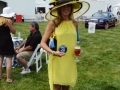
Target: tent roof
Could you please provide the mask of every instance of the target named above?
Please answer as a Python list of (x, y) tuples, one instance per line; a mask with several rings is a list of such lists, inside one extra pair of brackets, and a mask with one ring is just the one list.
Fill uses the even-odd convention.
[(115, 5), (113, 6), (115, 7), (120, 7), (120, 3), (119, 3)]

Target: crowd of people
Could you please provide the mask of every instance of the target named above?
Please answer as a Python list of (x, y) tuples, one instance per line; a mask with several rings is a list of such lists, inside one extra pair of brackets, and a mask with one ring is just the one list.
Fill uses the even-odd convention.
[[(81, 15), (88, 11), (90, 5), (87, 2), (75, 0), (52, 0), (49, 5), (53, 5), (52, 9), (46, 14), (46, 19), (50, 21), (46, 27), (46, 29), (44, 35), (42, 36), (39, 30), (39, 26), (37, 22), (30, 22), (29, 28), (30, 32), (29, 36), (21, 43), (19, 47), (14, 48), (10, 34), (11, 33), (15, 34), (16, 30), (14, 26), (14, 22), (13, 18), (15, 14), (16, 13), (12, 12), (10, 7), (7, 7), (3, 8), (3, 12), (4, 13), (0, 14), (0, 80), (4, 78), (2, 74), (2, 65), (4, 57), (6, 57), (7, 62), (6, 69), (7, 77), (6, 82), (15, 82), (15, 80), (11, 78), (11, 69), (12, 59), (13, 55), (16, 55), (16, 59), (23, 65), (23, 69), (21, 73), (22, 74), (26, 74), (31, 72), (31, 71), (27, 65), (26, 59), (31, 57), (37, 45), (40, 44), (43, 49), (47, 51), (50, 55), (49, 54), (48, 69), (48, 73), (50, 88), (50, 90), (69, 90), (69, 87), (75, 85), (77, 78), (77, 68), (75, 60), (74, 49), (77, 43), (77, 39), (78, 23), (75, 19), (74, 17), (74, 13), (81, 11)], [(57, 50), (53, 50), (46, 44), (48, 39), (52, 35), (53, 31), (53, 29), (55, 33), (55, 37), (57, 41)], [(67, 48), (67, 51), (60, 51), (59, 48), (61, 48), (62, 45), (62, 49)], [(80, 51), (79, 55), (79, 57), (81, 53)], [(64, 44), (64, 48), (63, 46)]]

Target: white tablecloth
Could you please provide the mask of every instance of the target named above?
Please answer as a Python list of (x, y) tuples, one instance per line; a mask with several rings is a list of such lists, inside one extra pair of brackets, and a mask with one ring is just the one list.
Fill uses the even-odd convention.
[(12, 36), (13, 45), (14, 43), (14, 48), (18, 46), (23, 42), (23, 38), (13, 37)]

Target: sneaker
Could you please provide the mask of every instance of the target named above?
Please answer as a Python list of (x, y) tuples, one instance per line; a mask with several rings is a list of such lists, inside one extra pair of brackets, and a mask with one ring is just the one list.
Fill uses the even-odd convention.
[(27, 69), (23, 69), (21, 73), (22, 74), (26, 74), (31, 72), (29, 68)]

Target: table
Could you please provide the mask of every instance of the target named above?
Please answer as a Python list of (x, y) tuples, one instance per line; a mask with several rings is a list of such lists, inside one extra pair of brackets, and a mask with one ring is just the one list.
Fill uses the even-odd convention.
[[(23, 38), (13, 37), (12, 36), (12, 40), (13, 42), (14, 48), (18, 46), (23, 42)], [(5, 56), (3, 62), (2, 67), (6, 67), (6, 58)], [(17, 61), (15, 61), (15, 56), (13, 56), (12, 61), (12, 66), (14, 66), (14, 60), (17, 64)]]

